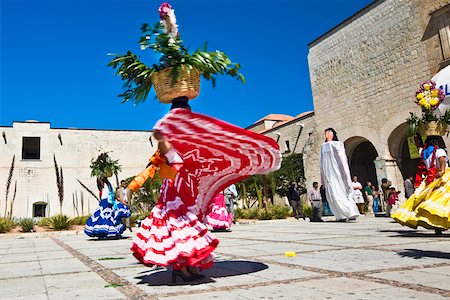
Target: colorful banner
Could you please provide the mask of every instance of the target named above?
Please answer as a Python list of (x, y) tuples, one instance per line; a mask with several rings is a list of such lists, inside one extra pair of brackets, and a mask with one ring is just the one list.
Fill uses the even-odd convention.
[(407, 137), (408, 146), (409, 150), (410, 156), (411, 159), (415, 159), (420, 158), (420, 154), (418, 149), (416, 145), (414, 140), (414, 136), (410, 137)]

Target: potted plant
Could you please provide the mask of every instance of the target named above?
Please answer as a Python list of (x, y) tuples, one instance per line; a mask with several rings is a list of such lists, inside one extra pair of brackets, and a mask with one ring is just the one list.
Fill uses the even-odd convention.
[(121, 167), (118, 162), (118, 160), (112, 160), (107, 151), (105, 151), (100, 153), (96, 159), (92, 159), (91, 162), (90, 169), (91, 167), (91, 176), (93, 177), (97, 177), (106, 178), (110, 177), (114, 174), (117, 174), (120, 170), (121, 172)]
[(416, 92), (415, 99), (415, 103), (421, 107), (422, 113), (422, 118), (417, 117), (414, 113), (410, 113), (410, 117), (407, 119), (408, 129), (408, 136), (412, 136), (418, 133), (424, 138), (425, 136), (436, 135), (440, 136), (444, 135), (447, 129), (447, 125), (450, 124), (450, 110), (447, 110), (443, 116), (437, 116), (434, 112), (442, 102), (445, 97), (444, 93), (441, 89), (437, 88), (435, 82), (427, 80), (420, 85), (420, 89)]
[(203, 50), (198, 49), (191, 54), (185, 46), (179, 34), (174, 11), (169, 3), (165, 2), (159, 7), (160, 21), (152, 27), (146, 24), (141, 25), (142, 35), (139, 41), (141, 50), (150, 49), (160, 54), (159, 61), (150, 66), (141, 61), (138, 56), (129, 51), (124, 55), (118, 55), (107, 65), (116, 69), (116, 75), (125, 81), (125, 90), (120, 96), (123, 102), (132, 101), (136, 104), (145, 101), (152, 87), (156, 90), (158, 99), (164, 103), (170, 103), (174, 99), (180, 97), (194, 98), (199, 95), (200, 77), (211, 81), (214, 87), (216, 82), (216, 75), (229, 75), (245, 83), (244, 76), (239, 72), (240, 65), (231, 61), (227, 55), (220, 51), (208, 52), (206, 42)]

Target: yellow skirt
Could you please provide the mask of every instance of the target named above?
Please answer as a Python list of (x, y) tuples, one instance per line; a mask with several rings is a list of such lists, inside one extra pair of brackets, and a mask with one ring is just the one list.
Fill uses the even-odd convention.
[(390, 215), (394, 220), (401, 224), (415, 229), (420, 226), (430, 229), (435, 229), (446, 230), (450, 228), (450, 169), (447, 169), (443, 176), (434, 181), (427, 186), (425, 184), (425, 179), (416, 190), (414, 194), (402, 205)]

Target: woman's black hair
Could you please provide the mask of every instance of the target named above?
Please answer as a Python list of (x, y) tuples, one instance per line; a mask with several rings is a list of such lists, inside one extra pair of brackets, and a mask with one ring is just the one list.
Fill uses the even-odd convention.
[(428, 146), (439, 146), (439, 144), (437, 136), (428, 136), (425, 141), (425, 144)]
[(181, 97), (180, 97), (173, 99), (171, 109), (182, 108), (186, 109), (191, 110), (191, 108), (189, 104), (188, 103), (189, 99), (187, 98), (189, 97), (183, 96)]
[(325, 132), (330, 131), (333, 133), (333, 141), (339, 141), (339, 139), (338, 139), (336, 131), (332, 128), (327, 128), (325, 131)]

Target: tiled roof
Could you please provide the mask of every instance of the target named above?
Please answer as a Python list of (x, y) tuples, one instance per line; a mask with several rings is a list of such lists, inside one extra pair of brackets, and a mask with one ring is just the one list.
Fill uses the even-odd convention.
[(308, 112), (304, 112), (298, 115), (294, 118), (290, 119), (292, 120), (288, 120), (281, 122), (277, 123), (271, 128), (264, 130), (258, 133), (264, 134), (262, 133), (272, 130), (289, 122), (299, 119), (312, 113), (314, 112), (312, 111), (306, 111)]
[(255, 122), (254, 124), (258, 123), (265, 120), (282, 121), (289, 121), (294, 119), (294, 117), (288, 115), (280, 114), (270, 114), (266, 116)]

